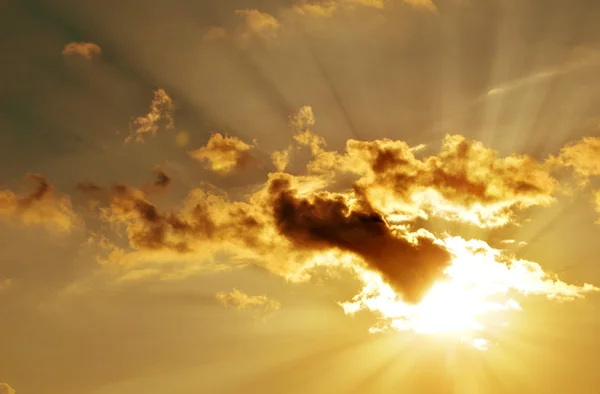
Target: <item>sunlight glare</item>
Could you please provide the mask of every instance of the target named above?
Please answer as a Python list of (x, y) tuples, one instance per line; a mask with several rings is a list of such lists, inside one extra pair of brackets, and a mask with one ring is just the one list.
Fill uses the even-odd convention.
[[(357, 269), (358, 274), (364, 285), (363, 290), (350, 301), (340, 304), (347, 314), (353, 314), (361, 310), (375, 311), (381, 318), (378, 325), (372, 328), (371, 332), (388, 330), (411, 331), (421, 334), (442, 334), (454, 337), (478, 350), (487, 350), (489, 342), (484, 336), (485, 328), (484, 317), (494, 312), (523, 310), (521, 305), (512, 297), (517, 294), (526, 295), (542, 295), (552, 299), (570, 300), (582, 297), (583, 293), (600, 290), (589, 284), (578, 286), (566, 283), (544, 272), (538, 264), (529, 261), (512, 259), (482, 241), (474, 240), (467, 241), (460, 237), (447, 237), (444, 242), (454, 256), (451, 264), (445, 271), (446, 277), (434, 285), (421, 302), (415, 305), (405, 303), (398, 294), (375, 273), (365, 270)], [(502, 326), (508, 325), (503, 321)]]

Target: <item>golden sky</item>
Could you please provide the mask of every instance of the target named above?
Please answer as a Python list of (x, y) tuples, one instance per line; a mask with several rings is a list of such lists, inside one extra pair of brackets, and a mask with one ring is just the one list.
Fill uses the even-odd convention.
[(265, 394), (452, 393), (457, 394), (560, 393), (597, 394), (600, 387), (600, 312), (600, 79), (600, 2), (593, 0), (320, 0), (142, 1), (0, 0), (1, 51), (0, 87), (0, 394), (198, 394)]

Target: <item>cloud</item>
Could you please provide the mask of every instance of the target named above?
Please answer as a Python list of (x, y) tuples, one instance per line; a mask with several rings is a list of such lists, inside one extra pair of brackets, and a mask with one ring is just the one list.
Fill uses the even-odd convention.
[(7, 383), (0, 383), (0, 394), (15, 394), (15, 390), (10, 387)]
[(558, 165), (572, 168), (582, 183), (586, 183), (590, 177), (600, 175), (600, 137), (586, 137), (578, 141), (562, 148), (558, 156), (552, 158), (553, 163)]
[(271, 158), (274, 165), (277, 170), (281, 172), (285, 170), (289, 164), (291, 151), (291, 148), (288, 148), (288, 149), (280, 151), (276, 151), (271, 154)]
[(293, 6), (292, 9), (295, 13), (303, 15), (309, 15), (321, 17), (329, 17), (333, 15), (337, 10), (339, 6), (335, 1), (328, 1), (330, 2), (314, 3), (308, 3), (296, 5)]
[(144, 142), (145, 137), (149, 134), (151, 135), (155, 135), (162, 124), (168, 129), (174, 129), (174, 121), (173, 117), (175, 106), (172, 98), (168, 95), (164, 89), (158, 89), (154, 91), (152, 103), (149, 112), (144, 116), (135, 118), (131, 123), (132, 131), (132, 135), (128, 136), (125, 141), (126, 143), (133, 140), (139, 143)]
[(71, 202), (69, 197), (55, 193), (53, 188), (45, 178), (38, 174), (28, 174), (26, 178), (33, 181), (35, 185), (33, 189), (29, 194), (19, 195), (10, 190), (0, 190), (0, 217), (13, 218), (18, 218), (22, 223), (30, 225), (43, 224), (51, 228), (63, 231), (70, 231), (75, 224), (77, 217), (72, 208)]
[[(446, 271), (446, 278), (437, 282), (418, 306), (407, 305), (381, 280), (367, 272), (362, 273), (361, 277), (365, 284), (363, 290), (350, 301), (340, 304), (347, 314), (353, 314), (361, 310), (369, 310), (376, 313), (380, 318), (380, 322), (371, 331), (392, 329), (399, 330), (410, 330), (422, 333), (473, 331), (478, 334), (484, 330), (483, 318), (493, 312), (510, 310), (519, 311), (523, 309), (514, 297), (538, 295), (553, 300), (568, 301), (585, 297), (586, 293), (600, 291), (597, 287), (587, 284), (580, 286), (568, 284), (545, 272), (539, 264), (530, 261), (519, 259), (491, 247), (483, 241), (448, 236), (444, 240), (444, 244), (452, 254), (452, 264)], [(482, 338), (475, 337), (470, 339), (476, 343)]]
[(415, 156), (423, 147), (411, 147), (403, 141), (381, 140), (366, 141), (348, 140), (343, 154), (325, 150), (325, 140), (310, 130), (315, 123), (311, 107), (304, 107), (291, 120), (295, 140), (299, 145), (309, 147), (314, 158), (307, 166), (309, 173), (333, 176), (337, 174), (353, 174), (357, 178), (355, 185), (374, 208), (382, 212), (427, 218), (431, 215), (453, 220), (469, 222), (482, 227), (494, 227), (503, 226), (511, 222), (514, 211), (552, 203), (559, 183), (552, 175), (548, 164), (525, 155), (512, 154), (502, 158), (496, 151), (485, 147), (481, 142), (469, 140), (459, 135), (447, 135), (438, 154), (419, 159)]
[(125, 185), (116, 185), (109, 189), (109, 207), (102, 208), (102, 219), (108, 222), (125, 224), (131, 247), (138, 249), (154, 250), (167, 249), (181, 253), (191, 251), (189, 243), (198, 241), (204, 238), (210, 238), (214, 225), (207, 213), (207, 206), (198, 204), (194, 207), (194, 212), (190, 212), (186, 215), (180, 215), (173, 213), (164, 213), (148, 200), (145, 192)]
[[(307, 164), (308, 175), (293, 175), (280, 172), (268, 174), (266, 182), (240, 201), (230, 199), (225, 192), (207, 185), (190, 191), (186, 199), (173, 210), (161, 209), (152, 202), (150, 188), (117, 185), (104, 189), (88, 183), (81, 184), (80, 189), (102, 200), (98, 210), (102, 221), (118, 231), (124, 230), (130, 245), (118, 245), (98, 237), (107, 254), (102, 264), (117, 265), (128, 271), (122, 277), (132, 280), (168, 272), (171, 277), (197, 272), (199, 261), (209, 261), (216, 252), (226, 252), (229, 266), (253, 264), (292, 281), (307, 280), (317, 266), (350, 268), (362, 278), (365, 271), (407, 304), (417, 304), (440, 282), (445, 280), (456, 256), (446, 243), (447, 235), (431, 233), (422, 228), (416, 218), (427, 220), (430, 215), (485, 226), (498, 226), (513, 222), (517, 210), (551, 203), (558, 184), (549, 171), (552, 166), (523, 155), (502, 156), (478, 142), (456, 135), (444, 137), (439, 153), (419, 158), (423, 146), (410, 147), (405, 141), (380, 140), (366, 141), (348, 140), (344, 152), (327, 151), (324, 139), (312, 130), (316, 120), (312, 109), (306, 106), (289, 119), (294, 137), (289, 153), (295, 145), (308, 147), (313, 157)], [(207, 162), (213, 170), (224, 173), (243, 167), (253, 146), (238, 139), (214, 133), (204, 147), (190, 154), (196, 158)], [(157, 168), (154, 187), (164, 187), (170, 182), (170, 177)], [(185, 263), (194, 261), (194, 269), (171, 271), (175, 261)], [(337, 184), (338, 176), (351, 174), (351, 182), (345, 190)]]
[(398, 197), (403, 198), (414, 194), (420, 190), (428, 189), (435, 192), (444, 200), (468, 208), (479, 206), (499, 204), (509, 207), (516, 205), (523, 207), (548, 204), (558, 183), (542, 164), (527, 156), (512, 154), (506, 157), (499, 157), (497, 152), (485, 147), (480, 142), (472, 141), (458, 135), (448, 135), (443, 141), (440, 153), (422, 160), (416, 159), (407, 144), (401, 142), (381, 141), (368, 142), (348, 141), (347, 148), (349, 156), (365, 162), (369, 165), (366, 177), (358, 184), (362, 187), (369, 189), (384, 185)]
[[(292, 6), (292, 10), (296, 13), (302, 15), (307, 15), (321, 17), (329, 17), (341, 9), (352, 9), (358, 6), (373, 8), (379, 10), (383, 10), (387, 3), (383, 0), (332, 0), (330, 1), (326, 1), (310, 2), (299, 4)], [(407, 4), (415, 8), (423, 9), (434, 13), (438, 12), (437, 8), (431, 0), (402, 0)]]
[(582, 70), (587, 67), (598, 65), (600, 58), (600, 54), (596, 49), (585, 47), (575, 47), (571, 52), (569, 57), (565, 63), (556, 65), (548, 69), (539, 71), (521, 78), (496, 86), (488, 91), (486, 95), (490, 96), (502, 94), (523, 88), (527, 86), (539, 83)]
[(356, 254), (362, 258), (370, 268), (378, 272), (409, 302), (418, 302), (434, 282), (442, 276), (443, 271), (450, 262), (450, 254), (430, 236), (419, 234), (410, 239), (404, 234), (394, 232), (379, 212), (374, 211), (367, 203), (361, 202), (352, 207), (345, 196), (322, 192), (307, 198), (298, 196), (297, 190), (292, 189), (289, 178), (282, 176), (277, 178), (272, 178), (268, 189), (272, 195), (275, 223), (279, 232), (297, 247), (318, 250), (338, 249)]
[(88, 42), (71, 42), (66, 44), (62, 52), (63, 55), (78, 55), (83, 57), (88, 60), (91, 60), (92, 58), (101, 54), (101, 48), (96, 44)]
[(216, 294), (216, 299), (222, 304), (227, 307), (231, 307), (240, 311), (259, 311), (266, 312), (280, 309), (281, 305), (279, 301), (271, 299), (265, 295), (251, 296), (235, 288), (229, 292), (220, 292)]
[(255, 160), (250, 153), (254, 146), (250, 145), (235, 137), (224, 136), (219, 133), (213, 133), (208, 141), (206, 146), (191, 152), (190, 155), (197, 160), (206, 162), (211, 170), (220, 174), (225, 175), (235, 170), (242, 170)]
[(266, 39), (274, 38), (277, 36), (281, 26), (280, 22), (274, 17), (267, 13), (261, 12), (255, 9), (244, 9), (240, 10), (236, 10), (235, 13), (244, 17), (245, 19), (245, 25), (246, 29), (242, 35), (243, 38), (248, 38), (254, 35)]

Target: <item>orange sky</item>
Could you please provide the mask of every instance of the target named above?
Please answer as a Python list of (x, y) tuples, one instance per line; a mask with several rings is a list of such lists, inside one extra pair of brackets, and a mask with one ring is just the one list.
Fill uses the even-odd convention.
[(0, 125), (0, 394), (257, 393), (490, 393), (598, 393), (600, 274), (597, 265), (600, 229), (600, 26), (600, 4), (591, 0), (343, 0), (125, 1), (113, 4), (92, 0), (1, 1)]

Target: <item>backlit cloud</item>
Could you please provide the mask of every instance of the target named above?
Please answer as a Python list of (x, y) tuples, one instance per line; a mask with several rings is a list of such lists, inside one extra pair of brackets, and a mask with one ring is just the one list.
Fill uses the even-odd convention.
[(276, 151), (271, 154), (271, 159), (277, 171), (285, 171), (285, 170), (289, 164), (290, 160), (290, 155), (292, 150), (293, 149), (289, 148), (281, 151)]
[[(104, 253), (100, 261), (108, 267), (118, 267), (120, 280), (137, 280), (150, 277), (169, 279), (184, 277), (207, 269), (217, 270), (249, 264), (263, 268), (292, 282), (308, 280), (317, 267), (350, 270), (363, 284), (363, 290), (351, 300), (341, 304), (347, 314), (367, 309), (381, 318), (374, 330), (395, 329), (428, 332), (433, 325), (444, 332), (458, 329), (479, 331), (484, 324), (481, 317), (498, 310), (519, 310), (518, 296), (541, 295), (551, 299), (572, 300), (598, 289), (590, 284), (572, 285), (550, 275), (537, 263), (518, 259), (506, 251), (494, 249), (485, 242), (429, 231), (423, 225), (431, 216), (488, 227), (496, 227), (518, 222), (520, 211), (535, 206), (545, 206), (553, 202), (560, 185), (552, 173), (558, 160), (572, 159), (566, 147), (557, 158), (542, 161), (520, 154), (502, 155), (478, 142), (459, 135), (445, 136), (438, 153), (423, 154), (423, 144), (411, 147), (405, 141), (384, 139), (367, 141), (348, 140), (343, 151), (328, 150), (325, 139), (313, 130), (316, 122), (312, 107), (304, 106), (290, 118), (291, 141), (287, 151), (273, 153), (272, 158), (278, 172), (267, 174), (265, 181), (242, 198), (233, 201), (223, 190), (207, 185), (191, 190), (185, 200), (174, 208), (159, 207), (153, 200), (153, 192), (170, 184), (170, 177), (160, 168), (156, 169), (154, 182), (141, 188), (120, 184), (104, 189), (89, 183), (80, 184), (80, 189), (98, 200), (99, 218), (119, 234), (124, 233), (129, 245), (119, 244), (102, 234), (92, 236), (93, 241)], [(195, 158), (206, 162), (212, 170), (224, 174), (244, 167), (252, 158), (249, 152), (255, 147), (236, 138), (214, 133), (204, 147), (190, 153)], [(222, 303), (239, 309), (273, 307), (266, 297), (248, 295), (236, 290), (218, 295)], [(284, 173), (292, 154), (301, 147), (311, 153), (304, 175)], [(474, 347), (483, 348), (487, 342), (483, 335), (468, 339)], [(229, 263), (211, 264), (216, 253), (227, 253)], [(337, 181), (343, 176), (351, 181), (341, 189)], [(518, 245), (516, 240), (504, 240), (505, 245)]]
[[(324, 139), (312, 131), (316, 119), (311, 107), (304, 106), (290, 120), (294, 142), (309, 149), (314, 157), (307, 167), (312, 176), (302, 177), (281, 173), (270, 174), (268, 181), (245, 201), (230, 201), (224, 193), (209, 189), (194, 189), (178, 211), (162, 211), (150, 201), (147, 191), (124, 185), (116, 185), (110, 189), (108, 206), (101, 208), (103, 220), (124, 226), (132, 249), (140, 251), (169, 251), (184, 254), (222, 250), (227, 245), (235, 245), (237, 254), (246, 258), (264, 260), (258, 264), (284, 277), (298, 277), (317, 262), (331, 264), (318, 258), (330, 252), (353, 255), (379, 276), (408, 302), (418, 302), (437, 281), (445, 277), (445, 271), (451, 263), (451, 253), (441, 238), (411, 224), (416, 217), (438, 216), (450, 220), (466, 221), (483, 227), (505, 225), (514, 221), (516, 212), (529, 207), (551, 203), (558, 184), (545, 164), (527, 156), (514, 154), (504, 157), (480, 143), (457, 135), (445, 137), (439, 154), (417, 158), (422, 146), (412, 147), (402, 141), (383, 140), (365, 141), (348, 140), (345, 152), (327, 151)], [(206, 146), (191, 153), (194, 158), (206, 161), (212, 170), (224, 174), (245, 166), (251, 158), (249, 151), (254, 147), (236, 138), (213, 133)], [(327, 185), (343, 172), (354, 176), (353, 189), (334, 193), (326, 191)], [(285, 170), (292, 147), (277, 159), (275, 164), (280, 171)], [(170, 178), (159, 170), (157, 184), (168, 184)], [(279, 264), (266, 263), (270, 256), (278, 256)], [(296, 261), (289, 265), (284, 261), (292, 256)], [(401, 255), (403, 264), (397, 262)]]
[(242, 311), (260, 311), (265, 312), (280, 309), (281, 305), (279, 301), (271, 299), (265, 295), (257, 295), (255, 296), (249, 295), (235, 288), (229, 292), (219, 292), (215, 295), (218, 301), (225, 306), (233, 308)]
[(436, 155), (420, 158), (416, 156), (422, 147), (411, 147), (403, 141), (382, 140), (366, 141), (348, 140), (343, 154), (326, 150), (325, 140), (311, 130), (316, 122), (311, 107), (303, 107), (291, 120), (295, 143), (308, 147), (314, 158), (307, 166), (309, 172), (322, 175), (351, 174), (356, 176), (355, 188), (359, 188), (369, 203), (378, 210), (390, 214), (426, 218), (431, 215), (453, 220), (468, 222), (484, 227), (504, 226), (509, 223), (515, 211), (539, 205), (544, 206), (552, 202), (559, 183), (552, 175), (549, 164), (525, 155), (513, 154), (503, 157), (493, 150), (476, 141), (471, 141), (460, 135), (449, 135), (444, 138), (440, 152)]
[(559, 154), (554, 160), (559, 164), (563, 166), (571, 167), (579, 177), (581, 181), (585, 183), (592, 176), (600, 176), (600, 137), (586, 137), (581, 140), (563, 147)]
[(11, 218), (18, 218), (22, 223), (31, 225), (38, 224), (42, 224), (61, 231), (70, 231), (76, 222), (77, 217), (72, 207), (70, 197), (58, 194), (46, 179), (38, 174), (28, 174), (26, 178), (34, 183), (34, 187), (29, 194), (19, 194), (9, 190), (0, 190), (0, 217)]
[(545, 272), (539, 264), (515, 258), (490, 247), (486, 242), (475, 240), (466, 240), (460, 237), (449, 237), (444, 240), (444, 244), (452, 254), (452, 264), (445, 269), (446, 278), (438, 280), (419, 305), (410, 305), (399, 299), (396, 293), (378, 277), (374, 277), (368, 272), (362, 272), (361, 277), (365, 284), (363, 290), (351, 301), (340, 303), (346, 313), (353, 314), (361, 310), (371, 310), (380, 316), (380, 323), (371, 329), (375, 331), (392, 329), (399, 330), (410, 330), (421, 333), (455, 333), (468, 336), (460, 338), (483, 351), (489, 340), (482, 336), (486, 327), (486, 317), (498, 311), (521, 311), (522, 307), (515, 298), (519, 296), (543, 296), (549, 299), (566, 301), (581, 298), (587, 293), (600, 290), (592, 285), (586, 284), (579, 286), (568, 284)]
[(88, 60), (90, 60), (94, 57), (100, 55), (101, 49), (98, 45), (90, 42), (71, 42), (66, 44), (62, 52), (63, 55), (78, 55), (83, 57)]
[(189, 153), (194, 158), (207, 163), (209, 168), (220, 174), (225, 175), (235, 170), (243, 169), (255, 160), (250, 152), (254, 147), (235, 137), (224, 136), (219, 133), (213, 133), (205, 146)]
[(371, 202), (382, 210), (397, 205), (400, 210), (403, 204), (422, 210), (427, 214), (469, 222), (482, 226), (500, 226), (508, 223), (514, 209), (523, 209), (533, 206), (551, 204), (558, 183), (547, 170), (545, 165), (528, 156), (513, 154), (505, 157), (475, 141), (470, 141), (459, 135), (445, 137), (439, 154), (421, 159), (417, 159), (407, 144), (400, 141), (374, 141), (370, 142), (348, 141), (345, 162), (356, 163), (353, 168), (363, 171), (357, 186), (363, 189)]
[(146, 115), (135, 118), (131, 123), (132, 135), (128, 136), (125, 141), (126, 143), (132, 141), (139, 142), (143, 142), (148, 135), (152, 136), (156, 134), (159, 128), (163, 126), (168, 129), (174, 129), (174, 121), (173, 116), (175, 107), (172, 98), (168, 95), (164, 89), (158, 89), (154, 91), (153, 98), (149, 111)]
[(281, 27), (280, 22), (273, 16), (267, 13), (259, 11), (255, 9), (244, 9), (240, 10), (236, 10), (235, 13), (245, 18), (245, 31), (242, 36), (246, 38), (255, 35), (265, 39), (274, 38), (276, 37)]
[(308, 15), (322, 17), (330, 17), (337, 10), (339, 6), (337, 2), (333, 1), (329, 1), (330, 2), (308, 3), (294, 5), (292, 8), (295, 13), (302, 15)]

